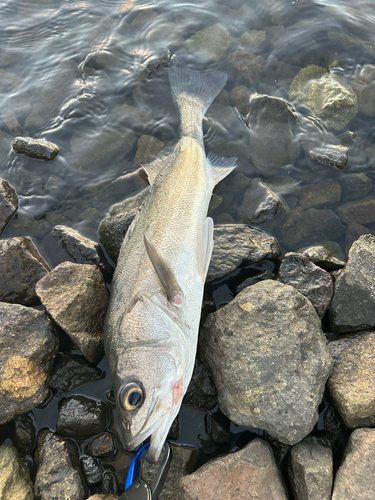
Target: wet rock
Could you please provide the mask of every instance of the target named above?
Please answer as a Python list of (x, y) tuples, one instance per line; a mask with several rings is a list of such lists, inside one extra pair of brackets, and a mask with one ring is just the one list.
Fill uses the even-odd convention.
[(276, 276), (274, 274), (267, 270), (259, 272), (252, 276), (247, 278), (237, 286), (235, 287), (234, 291), (235, 295), (239, 294), (241, 291), (250, 286), (254, 285), (254, 284), (264, 280), (271, 279), (276, 279)]
[(103, 354), (103, 329), (108, 300), (108, 293), (102, 275), (96, 266), (64, 262), (58, 266), (45, 277), (37, 283), (36, 288), (37, 294), (48, 313), (73, 341), (89, 362), (97, 362)]
[(339, 204), (341, 196), (341, 188), (339, 182), (331, 178), (329, 178), (314, 184), (303, 187), (299, 203), (304, 208), (331, 208), (336, 206)]
[(332, 500), (349, 500), (360, 499), (369, 500), (375, 497), (375, 482), (373, 472), (373, 464), (375, 460), (375, 429), (357, 429), (350, 436), (349, 441), (345, 450), (343, 460), (336, 474), (335, 479)]
[(208, 415), (208, 426), (210, 430), (210, 433), (214, 442), (218, 444), (228, 443), (230, 440), (230, 420), (224, 415), (220, 412), (218, 412)]
[(310, 208), (297, 215), (297, 217), (294, 224), (293, 224), (283, 232), (283, 243), (289, 248), (295, 249), (296, 248), (303, 244), (312, 244), (322, 240), (332, 239), (333, 240), (337, 239), (345, 233), (345, 226), (341, 223), (339, 217), (330, 209), (322, 210)]
[(358, 101), (359, 111), (369, 116), (375, 116), (375, 65), (369, 64), (365, 64), (362, 68), (358, 68), (356, 72), (355, 78), (353, 82), (353, 87), (358, 97)]
[(21, 455), (22, 456), (33, 453), (36, 442), (36, 429), (33, 414), (26, 413), (18, 416), (14, 419), (14, 426), (12, 439), (14, 444)]
[(293, 286), (297, 290), (309, 300), (315, 308), (320, 318), (323, 318), (332, 298), (333, 290), (333, 283), (331, 275), (326, 271), (315, 265), (304, 255), (297, 253), (287, 253), (282, 261), (279, 271), (279, 278), (282, 283)]
[(0, 342), (1, 346), (0, 355), (0, 424), (6, 423), (18, 415), (30, 411), (42, 403), (48, 395), (48, 388), (49, 376), (58, 347), (58, 339), (53, 330), (50, 321), (44, 312), (23, 306), (0, 303)]
[(26, 305), (34, 305), (40, 302), (35, 291), (35, 286), (38, 281), (48, 274), (50, 270), (47, 264), (39, 254), (32, 240), (27, 237), (15, 237), (15, 238), (0, 240), (0, 274), (2, 278), (0, 286), (0, 300), (4, 302), (21, 304)]
[(81, 456), (80, 461), (81, 469), (84, 477), (87, 483), (90, 488), (96, 485), (101, 482), (103, 477), (103, 473), (98, 461), (91, 457), (87, 456)]
[(137, 150), (134, 159), (134, 165), (137, 166), (145, 165), (154, 161), (159, 154), (164, 148), (164, 143), (160, 141), (156, 138), (152, 136), (146, 135), (142, 135), (138, 140), (137, 146)]
[(375, 376), (373, 368), (375, 360), (375, 339), (373, 333), (369, 332), (354, 335), (330, 342), (330, 346), (334, 359), (334, 367), (331, 375), (327, 383), (331, 401), (340, 414), (346, 426), (352, 429), (360, 427), (375, 426)]
[(299, 72), (293, 80), (290, 86), (289, 94), (291, 99), (301, 105), (304, 105), (324, 121), (325, 125), (336, 130), (341, 130), (356, 115), (358, 110), (357, 97), (354, 91), (347, 83), (346, 78), (335, 73), (331, 73), (319, 66), (309, 65)]
[(330, 500), (333, 480), (333, 464), (332, 449), (321, 444), (318, 439), (309, 436), (299, 443), (292, 447), (289, 465), (289, 474), (295, 499), (318, 500)]
[(248, 177), (240, 173), (233, 177), (230, 183), (227, 188), (228, 191), (234, 193), (240, 192), (247, 188), (249, 185), (251, 181)]
[(72, 438), (81, 441), (85, 440), (104, 431), (107, 425), (108, 421), (107, 409), (105, 403), (83, 396), (71, 396), (61, 400), (57, 417), (56, 428), (58, 434), (64, 437)]
[(193, 374), (189, 385), (183, 400), (183, 404), (192, 406), (198, 409), (207, 410), (213, 409), (217, 404), (217, 393), (211, 373), (208, 370), (198, 358), (196, 358)]
[(343, 175), (340, 179), (341, 188), (342, 196), (342, 200), (345, 201), (357, 199), (365, 197), (368, 194), (372, 187), (372, 183), (369, 177), (363, 173), (355, 173), (351, 174)]
[(260, 224), (275, 217), (285, 206), (280, 198), (259, 178), (254, 178), (245, 193), (243, 200), (238, 212), (238, 216), (243, 223), (254, 224)]
[(337, 207), (336, 211), (342, 221), (347, 224), (351, 222), (362, 224), (367, 224), (375, 222), (375, 195), (371, 195), (359, 200), (352, 201), (342, 204), (338, 207)]
[(298, 115), (293, 105), (282, 98), (273, 97), (266, 95), (255, 94), (251, 96), (250, 101), (248, 120), (250, 131), (250, 157), (253, 165), (265, 174), (271, 173), (283, 166), (294, 162), (298, 156), (300, 151), (299, 143), (296, 136), (298, 123)]
[(0, 446), (0, 497), (6, 500), (34, 500), (33, 489), (33, 485), (29, 475), (25, 467), (22, 463), (15, 447), (11, 446)]
[(202, 57), (206, 59), (209, 59), (214, 62), (219, 62), (221, 58), (233, 41), (226, 29), (219, 23), (213, 26), (209, 26), (197, 32), (186, 41), (186, 47), (189, 52), (197, 57)]
[(236, 424), (264, 429), (273, 437), (286, 444), (295, 444), (305, 437), (313, 428), (318, 419), (318, 407), (322, 399), (325, 384), (332, 367), (332, 359), (323, 334), (318, 316), (310, 302), (292, 287), (267, 279), (251, 286), (243, 291), (227, 305), (206, 318), (201, 331), (199, 352), (201, 357), (213, 373), (218, 393), (219, 409)]
[(77, 231), (63, 225), (57, 225), (52, 230), (50, 234), (43, 241), (43, 247), (54, 263), (57, 264), (72, 259), (73, 262), (80, 264), (88, 264), (97, 265), (100, 270), (103, 274), (105, 278), (110, 278), (113, 273), (113, 270), (104, 254), (103, 250), (99, 244), (83, 236)]
[(106, 218), (102, 220), (99, 226), (99, 239), (110, 257), (116, 263), (117, 259), (123, 239), (131, 223), (139, 209), (149, 196), (150, 190), (151, 189), (147, 188), (134, 196), (126, 199), (122, 202), (111, 207), (109, 214)]
[(238, 40), (241, 47), (250, 52), (259, 52), (263, 44), (266, 39), (266, 31), (262, 30), (252, 30), (244, 33), (240, 36)]
[(375, 236), (368, 234), (360, 237), (351, 247), (346, 265), (336, 278), (334, 288), (334, 293), (329, 312), (329, 317), (331, 329), (335, 332), (350, 332), (370, 329), (375, 326), (375, 270), (374, 266), (375, 252)]
[(59, 148), (54, 144), (41, 139), (34, 139), (27, 137), (19, 137), (14, 138), (12, 145), (14, 152), (18, 154), (23, 154), (28, 157), (45, 160), (53, 160), (59, 153)]
[(353, 243), (361, 236), (366, 234), (370, 234), (372, 232), (367, 227), (357, 223), (349, 223), (346, 232), (345, 239), (345, 243), (346, 253), (348, 253)]
[(89, 442), (86, 448), (86, 453), (96, 458), (106, 458), (114, 454), (116, 450), (116, 444), (115, 439), (112, 433), (108, 432), (104, 432), (104, 433), (96, 437)]
[(116, 494), (119, 488), (118, 489), (118, 484), (116, 476), (114, 472), (109, 471), (105, 471), (103, 474), (103, 479), (102, 483), (99, 487), (99, 491), (108, 495), (115, 494)]
[(244, 116), (248, 114), (250, 106), (250, 98), (253, 93), (253, 91), (247, 87), (243, 86), (239, 86), (232, 89), (230, 95), (231, 105), (236, 106), (240, 113)]
[(1, 236), (6, 226), (16, 211), (18, 207), (18, 197), (13, 187), (4, 179), (0, 179), (0, 236)]
[(235, 219), (229, 214), (224, 212), (218, 215), (213, 215), (214, 224), (217, 225), (229, 224), (233, 224), (235, 223)]
[(322, 245), (313, 246), (299, 249), (298, 252), (303, 254), (312, 262), (318, 266), (328, 271), (340, 269), (345, 266), (345, 257), (343, 253), (339, 244), (331, 241), (327, 241), (322, 243)]
[[(159, 500), (175, 500), (180, 497), (179, 485), (180, 479), (192, 473), (196, 466), (199, 458), (199, 453), (197, 449), (189, 446), (183, 446), (172, 444), (170, 444), (172, 452), (172, 461), (162, 490), (159, 496)], [(144, 465), (144, 480), (150, 485), (160, 463), (152, 464), (152, 465), (145, 462)]]
[(87, 496), (84, 481), (78, 469), (73, 465), (66, 441), (49, 431), (43, 437), (42, 441), (38, 436), (38, 467), (35, 480), (34, 492), (36, 500), (49, 500), (53, 498), (76, 500), (84, 500)]
[(345, 146), (333, 145), (326, 145), (323, 147), (317, 147), (307, 151), (312, 160), (320, 164), (328, 165), (336, 167), (340, 170), (344, 170), (348, 164), (348, 150)]
[(118, 500), (119, 497), (117, 495), (107, 494), (95, 494), (91, 496), (86, 500)]
[(238, 50), (228, 55), (228, 60), (236, 69), (242, 76), (252, 84), (257, 83), (261, 76), (264, 72), (266, 68), (266, 62), (264, 58), (260, 56), (255, 55), (243, 50)]
[(213, 460), (201, 467), (196, 472), (185, 477), (180, 481), (181, 489), (181, 500), (212, 500), (218, 498), (229, 500), (243, 500), (253, 498), (255, 492), (259, 500), (286, 500), (287, 497), (281, 475), (276, 465), (272, 450), (268, 443), (256, 438), (242, 450)]
[(228, 225), (214, 227), (214, 246), (207, 276), (207, 282), (222, 278), (244, 264), (258, 263), (263, 261), (276, 259), (281, 253), (280, 248), (276, 239), (257, 229), (254, 229), (244, 225)]
[(101, 370), (90, 365), (83, 356), (71, 354), (58, 353), (54, 365), (50, 380), (50, 386), (51, 388), (61, 392), (70, 392), (70, 391), (88, 383), (91, 383), (101, 378), (102, 374)]

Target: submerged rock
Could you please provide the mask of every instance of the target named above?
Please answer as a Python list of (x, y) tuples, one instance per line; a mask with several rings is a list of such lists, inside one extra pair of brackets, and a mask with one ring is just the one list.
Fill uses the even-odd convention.
[(365, 64), (362, 68), (358, 68), (356, 72), (355, 78), (353, 82), (353, 87), (358, 97), (359, 111), (369, 116), (375, 116), (375, 65), (371, 64)]
[(292, 287), (267, 279), (251, 286), (244, 290), (226, 306), (207, 316), (202, 328), (199, 347), (200, 356), (213, 373), (218, 394), (219, 407), (234, 423), (263, 429), (280, 441), (287, 444), (295, 444), (305, 437), (312, 429), (318, 419), (318, 407), (322, 399), (325, 384), (332, 367), (332, 359), (323, 334), (318, 316), (310, 302)]
[(308, 151), (309, 156), (316, 162), (321, 164), (333, 166), (340, 170), (344, 170), (348, 164), (348, 150), (345, 146), (335, 145), (326, 145), (322, 147), (316, 147)]
[(0, 424), (6, 423), (18, 415), (30, 411), (42, 403), (48, 395), (48, 386), (50, 373), (58, 347), (58, 339), (54, 332), (50, 321), (44, 312), (23, 306), (0, 303), (0, 412)]
[(352, 246), (349, 252), (347, 264), (341, 272), (337, 276), (335, 281), (333, 298), (329, 310), (329, 317), (331, 329), (335, 332), (350, 332), (370, 329), (375, 326), (375, 269), (374, 265), (375, 257), (375, 236), (369, 234), (360, 237)]
[(362, 173), (353, 173), (351, 174), (343, 175), (340, 179), (341, 188), (343, 201), (345, 201), (363, 198), (368, 194), (372, 187), (372, 183), (370, 178), (366, 174)]
[(375, 222), (375, 195), (371, 195), (362, 199), (348, 202), (340, 205), (336, 210), (337, 214), (344, 223), (348, 224), (351, 222), (362, 224), (367, 224)]
[(365, 226), (362, 225), (354, 222), (355, 223), (349, 223), (346, 231), (345, 240), (345, 245), (346, 253), (349, 253), (349, 251), (352, 245), (355, 241), (359, 239), (360, 236), (367, 234), (371, 234), (371, 233), (370, 229)]
[(219, 62), (221, 58), (233, 41), (226, 29), (219, 23), (213, 26), (209, 26), (197, 32), (188, 39), (186, 43), (186, 47), (189, 52), (197, 57), (201, 57), (212, 60), (214, 62)]
[(241, 222), (251, 224), (260, 224), (274, 218), (285, 206), (280, 198), (259, 178), (254, 178), (245, 192), (241, 206), (239, 207), (238, 214)]
[(53, 160), (59, 153), (59, 148), (54, 144), (41, 139), (34, 139), (27, 137), (16, 137), (13, 141), (12, 145), (14, 153), (21, 154), (33, 158), (45, 160)]
[(36, 292), (48, 313), (54, 320), (68, 335), (81, 351), (89, 362), (97, 362), (103, 354), (103, 332), (104, 322), (108, 301), (108, 291), (105, 286), (104, 279), (97, 266), (64, 262), (58, 266), (45, 277), (36, 284)]
[(333, 179), (329, 178), (314, 184), (303, 187), (299, 203), (303, 208), (333, 208), (339, 204), (341, 197), (341, 188), (339, 182)]
[(257, 83), (260, 78), (261, 74), (265, 72), (266, 68), (266, 62), (264, 58), (248, 52), (243, 50), (237, 50), (228, 56), (228, 60), (237, 70), (242, 76), (252, 84)]
[(232, 89), (230, 95), (231, 105), (236, 106), (239, 112), (245, 117), (249, 112), (250, 104), (250, 98), (253, 92), (250, 88), (243, 86), (239, 86)]
[(32, 240), (27, 237), (15, 237), (15, 238), (0, 240), (0, 275), (2, 279), (0, 283), (0, 300), (9, 303), (16, 303), (26, 305), (34, 305), (40, 302), (35, 291), (35, 286), (38, 281), (48, 274), (50, 270), (47, 264), (39, 254)]
[(33, 485), (29, 475), (25, 467), (22, 463), (18, 454), (17, 449), (13, 446), (0, 446), (0, 498), (7, 500), (34, 500)]
[(0, 236), (1, 236), (6, 226), (16, 211), (18, 207), (18, 197), (13, 187), (5, 180), (0, 178)]
[(373, 473), (373, 465), (375, 461), (375, 429), (364, 428), (355, 430), (350, 436), (349, 441), (345, 450), (343, 460), (335, 476), (334, 487), (332, 496), (332, 500), (351, 500), (358, 499), (369, 500), (375, 497), (375, 477)]
[(229, 274), (242, 265), (263, 262), (267, 260), (274, 260), (282, 253), (276, 239), (269, 236), (261, 230), (251, 228), (245, 225), (230, 224), (219, 226), (214, 228), (214, 246), (206, 280), (208, 282), (221, 278)]
[(255, 167), (266, 174), (271, 173), (283, 166), (294, 162), (298, 156), (300, 151), (299, 143), (296, 136), (298, 123), (298, 115), (293, 105), (285, 100), (281, 98), (265, 95), (253, 94), (250, 99), (248, 119), (250, 131), (250, 158)]
[(289, 93), (291, 99), (299, 104), (304, 105), (324, 121), (325, 125), (336, 130), (341, 130), (356, 115), (358, 110), (357, 97), (354, 91), (347, 83), (346, 78), (335, 73), (329, 72), (324, 68), (313, 65), (310, 65), (300, 70), (291, 83)]
[(375, 375), (374, 371), (375, 355), (375, 338), (374, 334), (369, 332), (353, 335), (329, 343), (334, 359), (334, 367), (331, 375), (327, 383), (327, 387), (333, 404), (340, 414), (346, 426), (351, 429), (361, 427), (375, 426)]
[(193, 473), (183, 478), (180, 482), (181, 492), (179, 498), (183, 500), (213, 500), (219, 498), (227, 500), (246, 500), (254, 497), (254, 491), (258, 500), (288, 500), (281, 475), (277, 467), (272, 450), (269, 444), (257, 438), (241, 450), (215, 459), (201, 467)]
[(320, 318), (323, 317), (330, 303), (333, 292), (333, 283), (331, 275), (326, 271), (315, 265), (304, 255), (297, 253), (286, 253), (282, 262), (279, 271), (279, 278), (282, 283), (293, 286), (297, 290), (309, 300), (315, 308)]
[(314, 500), (330, 500), (333, 480), (333, 460), (331, 448), (320, 443), (318, 439), (309, 436), (300, 443), (293, 446), (290, 454), (289, 471), (289, 475), (291, 482), (295, 499)]

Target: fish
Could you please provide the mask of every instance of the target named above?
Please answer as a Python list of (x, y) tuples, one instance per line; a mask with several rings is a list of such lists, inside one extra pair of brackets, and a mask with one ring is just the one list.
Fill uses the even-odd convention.
[(236, 158), (222, 158), (212, 153), (205, 154), (202, 123), (205, 112), (226, 83), (226, 74), (216, 70), (198, 71), (172, 59), (168, 72), (173, 95), (180, 114), (180, 138), (173, 152), (167, 157), (142, 166), (150, 182), (150, 195), (141, 207), (126, 234), (121, 247), (112, 283), (110, 299), (105, 322), (104, 337), (105, 352), (109, 362), (119, 423), (127, 449), (132, 450), (150, 437), (150, 444), (146, 458), (151, 463), (157, 461), (172, 423), (177, 415), (192, 375), (195, 360), (204, 285), (213, 247), (213, 221), (207, 214), (214, 186), (232, 172), (236, 165)]

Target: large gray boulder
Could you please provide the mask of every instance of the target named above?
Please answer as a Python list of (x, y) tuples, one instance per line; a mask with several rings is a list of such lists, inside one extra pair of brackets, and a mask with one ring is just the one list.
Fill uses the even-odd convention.
[(332, 358), (322, 331), (319, 318), (311, 303), (301, 294), (292, 287), (272, 280), (265, 280), (247, 288), (226, 306), (207, 316), (202, 328), (199, 347), (200, 356), (209, 367), (214, 377), (218, 394), (219, 408), (236, 424), (264, 429), (275, 438), (286, 444), (294, 444), (302, 440), (312, 429), (318, 419), (318, 407), (321, 401), (326, 381), (332, 368)]

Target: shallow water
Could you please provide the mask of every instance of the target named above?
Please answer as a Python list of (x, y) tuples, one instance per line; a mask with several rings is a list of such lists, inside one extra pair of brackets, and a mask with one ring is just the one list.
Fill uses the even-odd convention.
[[(266, 93), (289, 100), (290, 65), (297, 71), (311, 64), (329, 68), (352, 84), (358, 66), (375, 62), (374, 24), (375, 6), (371, 1), (345, 1), (278, 0), (181, 2), (177, 1), (112, 1), (8, 0), (0, 8), (0, 177), (7, 179), (17, 191), (20, 201), (18, 212), (5, 231), (3, 237), (34, 236), (43, 250), (43, 240), (55, 224), (69, 225), (96, 241), (98, 224), (112, 204), (147, 186), (136, 172), (140, 165), (134, 161), (139, 136), (150, 135), (169, 146), (178, 140), (178, 115), (171, 96), (167, 73), (167, 63), (171, 54), (186, 50), (186, 40), (199, 30), (221, 23), (232, 39), (218, 62), (212, 61), (212, 53), (205, 51), (195, 54), (197, 65), (217, 67), (228, 74), (227, 86), (205, 119), (206, 149), (222, 154), (228, 142), (241, 140), (231, 150), (239, 159), (236, 171), (250, 178), (268, 179), (253, 166), (241, 147), (247, 144), (249, 132), (237, 109), (230, 106), (229, 91), (243, 84), (252, 92)], [(372, 182), (375, 174), (366, 152), (374, 143), (375, 118), (360, 111), (342, 130), (330, 132), (337, 136), (349, 131), (356, 134), (349, 148), (349, 164), (345, 171), (326, 166), (310, 169), (303, 150), (293, 164), (282, 168), (271, 180), (287, 174), (288, 180), (301, 188), (329, 178), (340, 181), (351, 173), (365, 173)], [(256, 29), (261, 41), (252, 43), (250, 51), (268, 61), (269, 69), (261, 73), (258, 80), (249, 83), (226, 59), (238, 46), (238, 39), (243, 33)], [(52, 141), (60, 147), (60, 155), (50, 163), (14, 154), (9, 147), (15, 135), (27, 135)], [(181, 413), (179, 442), (199, 447), (205, 452), (202, 443), (206, 437), (205, 413), (184, 407)], [(218, 223), (226, 213), (236, 222), (242, 222), (237, 211), (242, 202), (243, 192), (234, 193), (227, 190), (234, 173), (215, 190), (223, 202), (210, 213)], [(217, 308), (225, 305), (233, 296), (232, 281), (257, 271), (253, 266), (209, 287), (208, 293), (213, 295)], [(107, 374), (99, 381), (71, 392), (106, 400), (106, 393), (111, 387), (106, 360), (98, 365)], [(46, 426), (54, 429), (58, 400), (56, 395), (47, 406), (34, 412), (38, 428)], [(315, 234), (294, 245), (283, 243), (278, 227), (258, 225), (278, 237), (284, 250), (296, 250), (308, 244), (321, 242)], [(273, 58), (288, 64), (289, 72), (283, 74), (271, 69)], [(299, 201), (295, 191), (281, 192), (292, 210)], [(336, 238), (345, 255), (347, 251), (344, 231)], [(297, 108), (301, 115), (311, 121), (311, 113), (305, 108)], [(361, 225), (375, 234), (375, 223)], [(311, 133), (325, 129), (324, 120)], [(233, 435), (243, 431), (231, 425)], [(223, 450), (215, 448), (214, 455)], [(367, 196), (374, 192), (373, 186)]]

